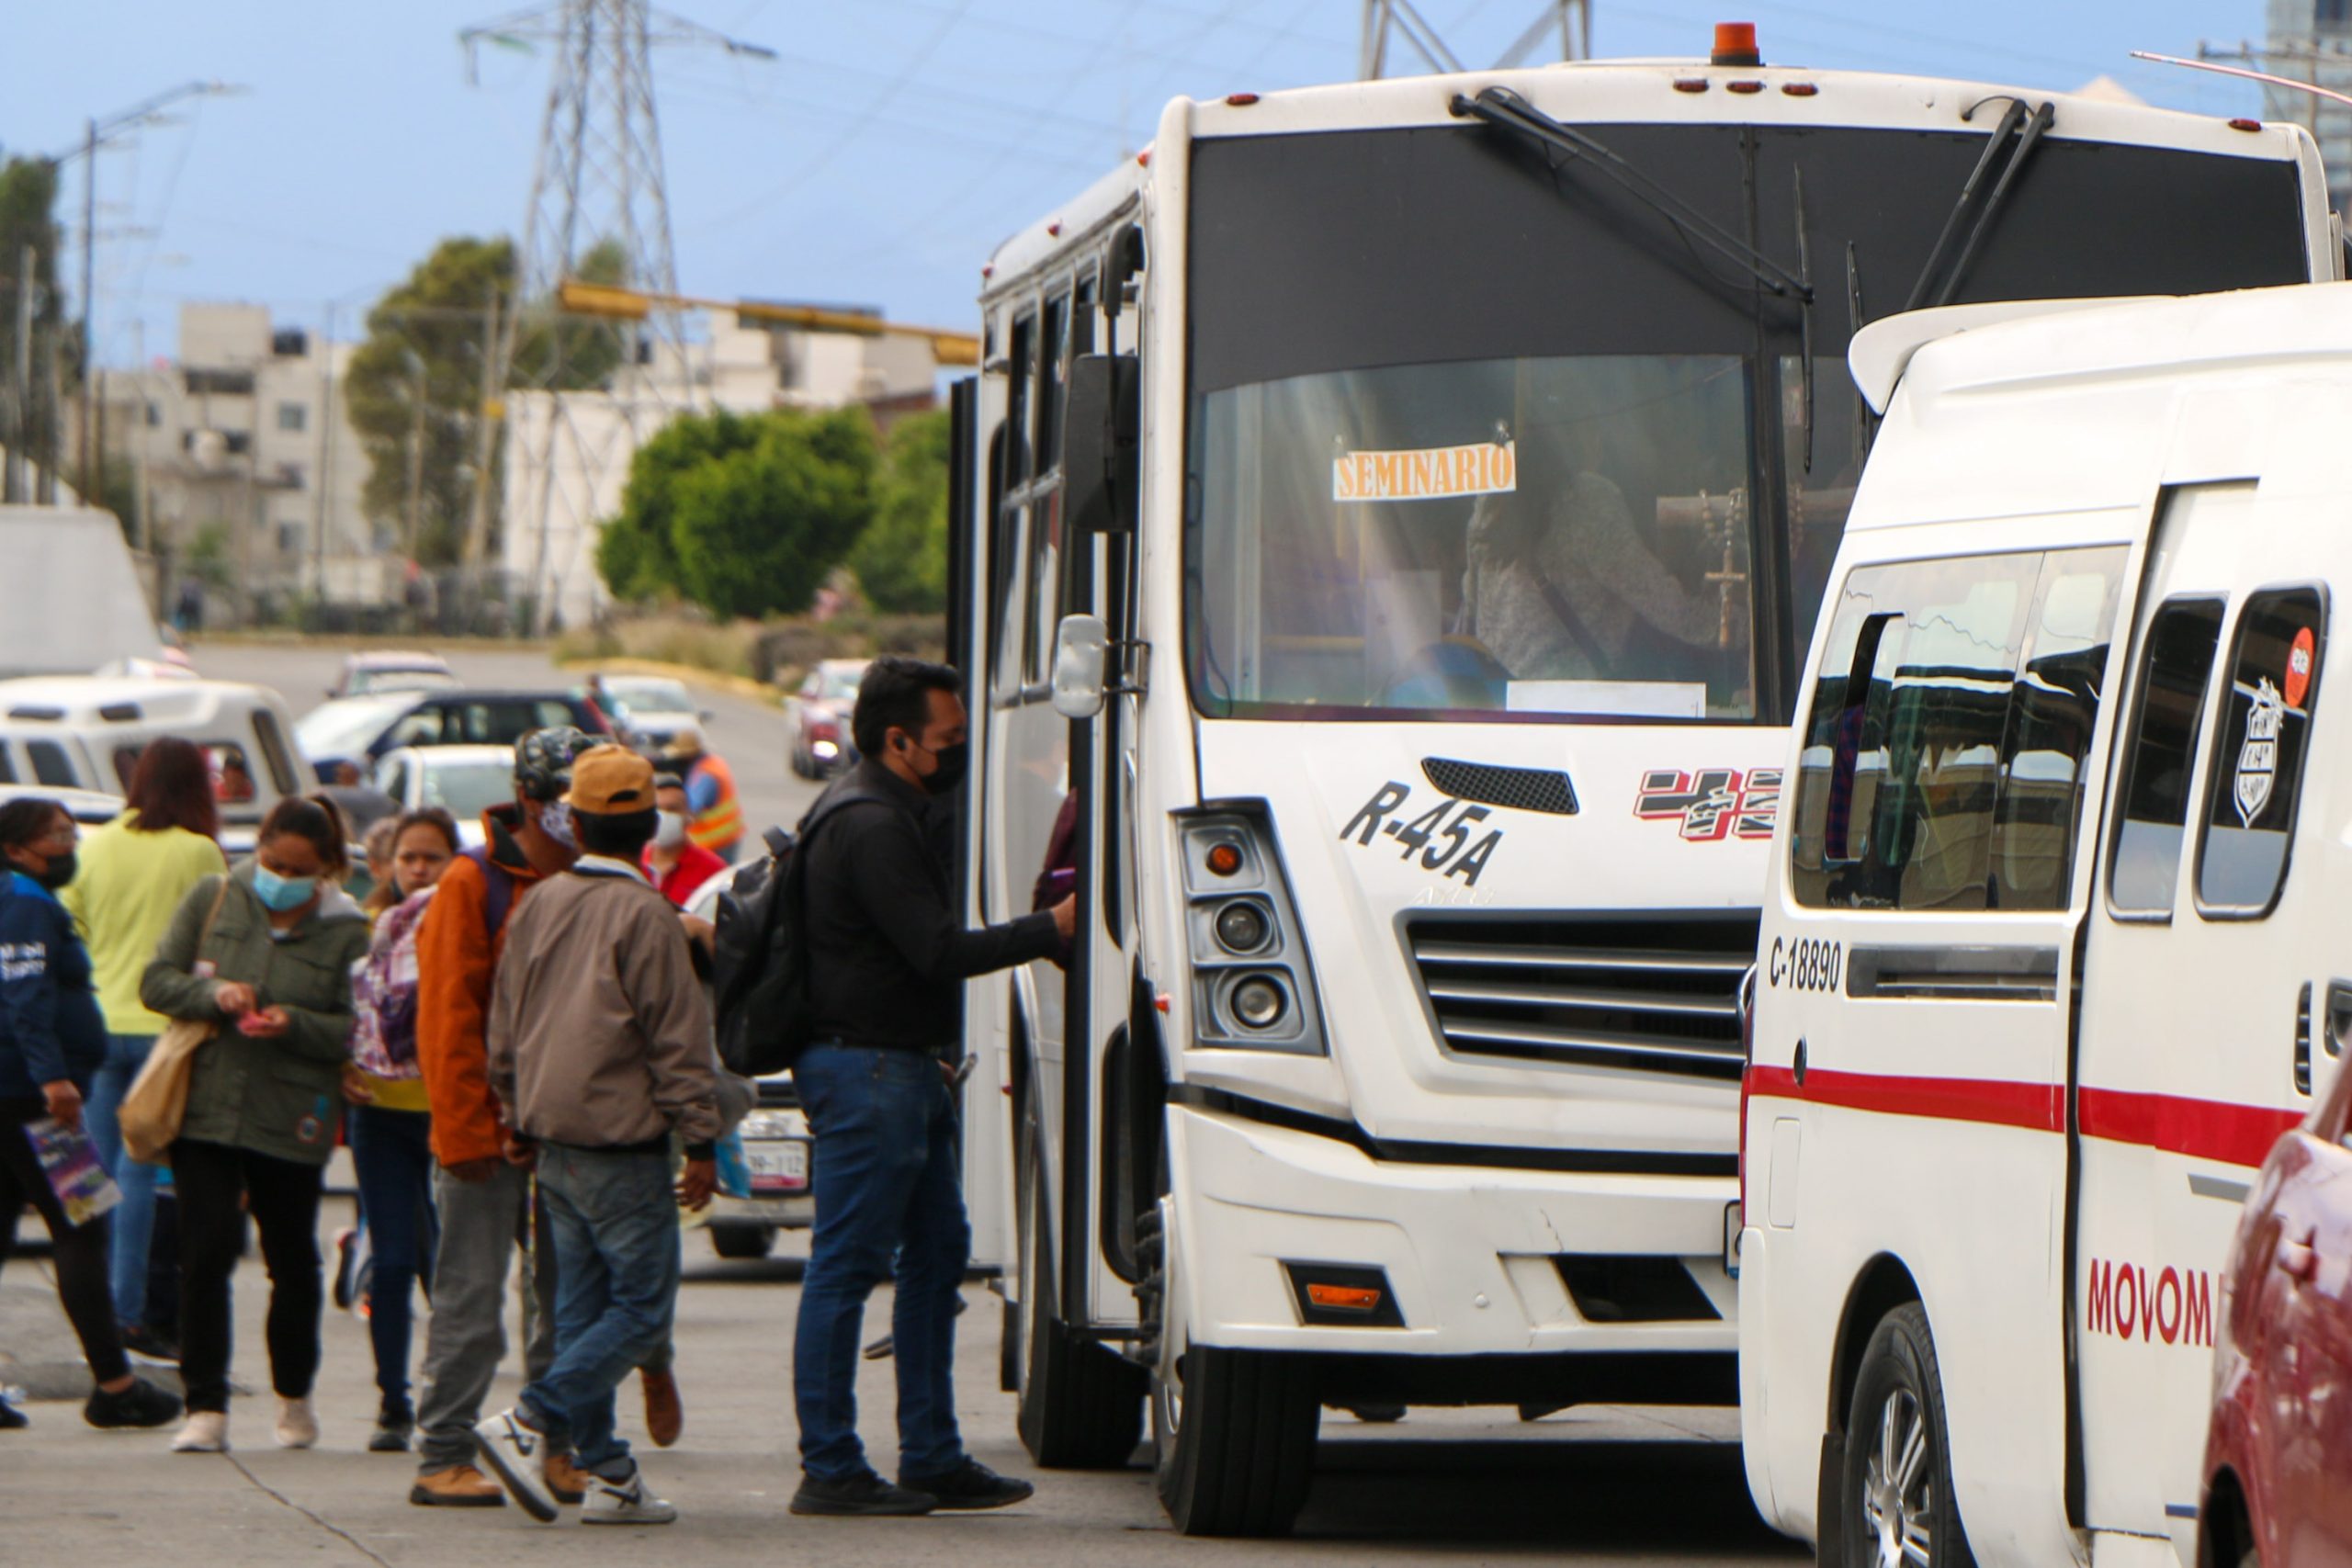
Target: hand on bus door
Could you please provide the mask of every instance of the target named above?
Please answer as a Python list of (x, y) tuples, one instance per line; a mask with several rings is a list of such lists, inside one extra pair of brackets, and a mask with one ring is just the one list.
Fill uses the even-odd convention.
[(1074, 934), (1076, 923), (1075, 895), (1067, 895), (1052, 907), (1051, 913), (1057, 934), (1066, 942), (1071, 940)]

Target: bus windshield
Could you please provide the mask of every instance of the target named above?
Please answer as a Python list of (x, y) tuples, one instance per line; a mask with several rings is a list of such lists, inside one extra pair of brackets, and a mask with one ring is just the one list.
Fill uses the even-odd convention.
[[(1750, 469), (1747, 359), (1696, 354), (1498, 359), (1329, 372), (1223, 389), (1203, 399), (1194, 421), (1194, 474), (1204, 526), (1193, 566), (1197, 697), (1209, 713), (1325, 710), (1741, 721), (1757, 717), (1753, 523), (1745, 502)], [(1817, 603), (1852, 485), (1851, 474), (1796, 537), (1796, 602)], [(1851, 392), (1832, 395), (1841, 449), (1850, 453)]]
[[(1195, 707), (1211, 718), (1785, 724), (1871, 430), (1843, 359), (1855, 330), (1903, 307), (1986, 142), (1978, 131), (1612, 123), (1584, 130), (1775, 266), (1809, 279), (1810, 306), (1691, 244), (1657, 209), (1571, 165), (1550, 167), (1518, 138), (1459, 125), (1204, 139), (1192, 150), (1183, 581), (1186, 676)], [(2193, 293), (2309, 280), (2299, 168), (2283, 160), (2069, 139), (2043, 141), (1958, 280), (1956, 301)]]

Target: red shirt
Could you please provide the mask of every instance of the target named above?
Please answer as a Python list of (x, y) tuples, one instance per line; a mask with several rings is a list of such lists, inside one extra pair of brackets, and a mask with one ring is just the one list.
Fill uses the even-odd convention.
[(710, 877), (727, 869), (727, 863), (716, 852), (689, 841), (681, 848), (678, 862), (665, 876), (657, 871), (652, 862), (653, 849), (649, 844), (643, 862), (643, 871), (673, 906), (684, 908), (688, 898)]

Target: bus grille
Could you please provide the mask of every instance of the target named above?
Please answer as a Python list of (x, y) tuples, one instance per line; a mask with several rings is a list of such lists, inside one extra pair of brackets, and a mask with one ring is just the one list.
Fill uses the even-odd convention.
[(1736, 996), (1743, 972), (1753, 963), (1759, 919), (1754, 914), (1643, 916), (1416, 920), (1406, 925), (1405, 936), (1425, 998), (1446, 1047), (1464, 1055), (1558, 1062), (1736, 1080), (1744, 1067)]

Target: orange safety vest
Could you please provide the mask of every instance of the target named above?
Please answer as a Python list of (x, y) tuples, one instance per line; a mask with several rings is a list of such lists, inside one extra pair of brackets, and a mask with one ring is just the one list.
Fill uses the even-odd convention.
[(689, 818), (688, 833), (691, 841), (708, 850), (722, 851), (737, 843), (743, 837), (742, 817), (731, 772), (722, 759), (707, 752), (696, 761), (689, 775), (707, 771), (718, 785), (718, 797), (707, 808), (695, 813)]

